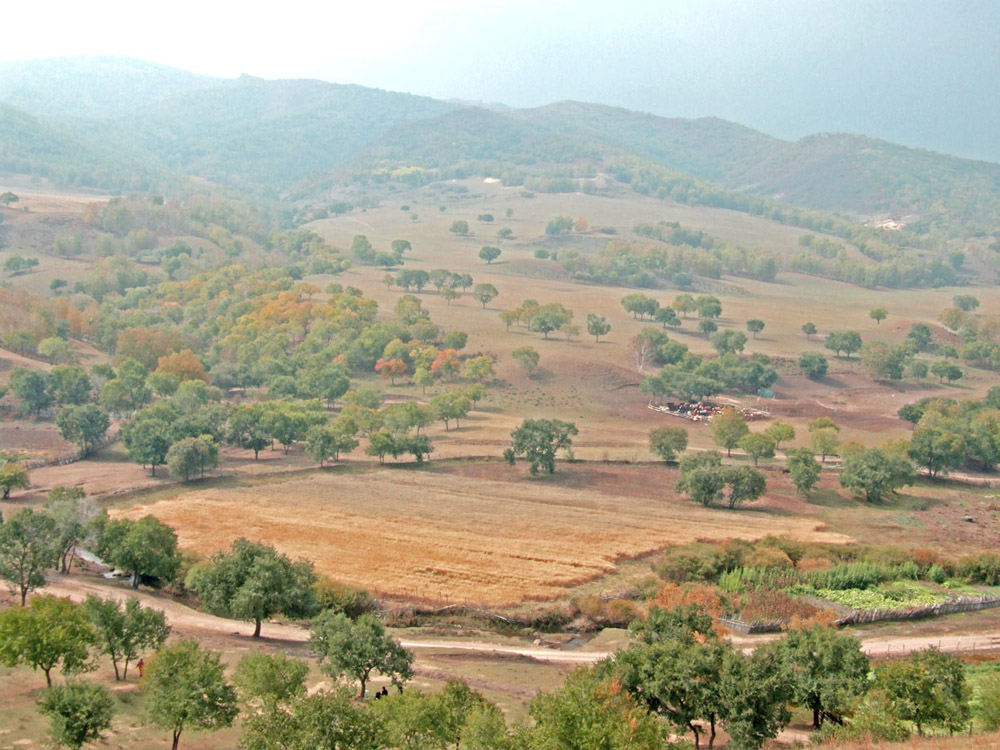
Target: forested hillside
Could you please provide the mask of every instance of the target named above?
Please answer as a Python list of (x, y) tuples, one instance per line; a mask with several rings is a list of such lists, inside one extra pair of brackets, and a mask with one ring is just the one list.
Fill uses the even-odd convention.
[(573, 180), (607, 173), (638, 191), (688, 201), (692, 192), (716, 196), (700, 202), (755, 211), (772, 210), (769, 201), (846, 215), (856, 222), (897, 219), (919, 234), (993, 234), (1000, 221), (1000, 165), (971, 161), (850, 134), (822, 134), (790, 143), (718, 118), (676, 119), (572, 101), (526, 110), (469, 107), (411, 95), (312, 80), (214, 79), (139, 61), (97, 57), (0, 65), (0, 99), (22, 111), (3, 110), (3, 170), (47, 176), (60, 183), (101, 186), (115, 190), (154, 187), (172, 172), (194, 176), (259, 195), (323, 203), (339, 185), (390, 182), (417, 185), (446, 177), (483, 175), (544, 192), (574, 192), (583, 186)]

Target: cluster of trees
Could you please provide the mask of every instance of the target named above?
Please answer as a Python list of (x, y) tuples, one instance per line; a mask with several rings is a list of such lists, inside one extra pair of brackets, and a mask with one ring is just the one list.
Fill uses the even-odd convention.
[[(555, 302), (542, 305), (537, 300), (527, 299), (515, 308), (501, 312), (499, 316), (509, 332), (511, 325), (523, 326), (532, 331), (542, 333), (546, 340), (549, 333), (560, 331), (568, 340), (579, 335), (579, 328), (572, 322), (575, 314), (560, 303)], [(604, 335), (591, 332), (595, 336)]]
[(952, 399), (925, 398), (902, 407), (898, 412), (899, 417), (914, 425), (914, 431), (909, 442), (908, 454), (918, 466), (925, 468), (932, 477), (971, 464), (988, 471), (1000, 464), (1000, 387), (993, 387), (984, 399), (956, 401)]
[(633, 339), (632, 350), (637, 372), (642, 372), (647, 364), (655, 363), (664, 365), (656, 374), (645, 377), (640, 386), (642, 392), (658, 397), (674, 397), (683, 400), (700, 400), (717, 394), (727, 389), (738, 389), (753, 393), (768, 388), (777, 381), (778, 375), (769, 358), (758, 353), (742, 359), (738, 353), (746, 343), (746, 335), (736, 331), (719, 331), (713, 342), (720, 354), (711, 361), (690, 353), (687, 346), (672, 340), (660, 329), (646, 327)]
[(389, 268), (401, 265), (405, 254), (411, 250), (411, 243), (406, 240), (393, 240), (391, 244), (391, 252), (377, 251), (365, 235), (355, 235), (352, 241), (351, 252), (363, 265), (379, 265)]

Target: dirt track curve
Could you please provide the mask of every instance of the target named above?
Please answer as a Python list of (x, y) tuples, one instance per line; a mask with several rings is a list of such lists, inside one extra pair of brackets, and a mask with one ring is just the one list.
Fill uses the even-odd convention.
[[(66, 597), (79, 601), (91, 594), (124, 600), (135, 595), (142, 604), (163, 610), (169, 623), (179, 631), (192, 634), (201, 633), (251, 639), (252, 624), (226, 619), (198, 611), (164, 596), (114, 585), (109, 585), (77, 576), (56, 575), (51, 577), (43, 592)], [(611, 652), (561, 650), (535, 646), (510, 646), (470, 640), (400, 640), (401, 646), (415, 650), (467, 651), (521, 656), (554, 663), (590, 664), (610, 656)], [(934, 647), (952, 653), (1000, 650), (1000, 632), (987, 632), (955, 635), (916, 637), (908, 636), (862, 639), (865, 652), (874, 657), (897, 655)], [(265, 622), (261, 632), (267, 641), (306, 642), (309, 637), (308, 629), (295, 625)], [(766, 637), (740, 637), (733, 640), (746, 651), (771, 639)]]

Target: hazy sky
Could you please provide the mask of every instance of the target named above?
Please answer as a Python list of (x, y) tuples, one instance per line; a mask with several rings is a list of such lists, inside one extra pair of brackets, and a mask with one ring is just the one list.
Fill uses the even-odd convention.
[(842, 0), (663, 0), (577, 1), (549, 0), (442, 0), (246, 3), (181, 0), (168, 2), (38, 2), (7, 3), (0, 18), (5, 31), (0, 61), (99, 53), (132, 56), (219, 76), (310, 77), (427, 95), (531, 106), (569, 98), (611, 104), (668, 116), (721, 116), (787, 139), (822, 131), (851, 131), (1000, 163), (1000, 3), (992, 0), (904, 0), (897, 2)]

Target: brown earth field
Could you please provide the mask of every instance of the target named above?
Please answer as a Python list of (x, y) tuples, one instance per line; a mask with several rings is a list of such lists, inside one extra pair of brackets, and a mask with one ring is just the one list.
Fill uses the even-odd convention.
[(553, 478), (524, 481), (522, 473), (497, 462), (409, 471), (400, 469), (318, 472), (282, 481), (191, 490), (136, 505), (121, 504), (111, 511), (114, 516), (140, 517), (150, 512), (177, 529), (181, 547), (206, 557), (241, 536), (268, 541), (290, 556), (311, 559), (320, 573), (385, 594), (424, 600), (506, 606), (527, 600), (557, 598), (569, 588), (609, 573), (620, 560), (644, 556), (670, 545), (705, 539), (756, 539), (771, 533), (812, 541), (847, 542), (846, 535), (817, 529), (817, 519), (772, 507), (731, 512), (699, 506), (675, 494), (676, 473), (662, 468), (575, 465)]
[(320, 471), (227, 480), (201, 488), (170, 487), (119, 499), (110, 513), (135, 518), (150, 513), (177, 528), (182, 548), (207, 558), (241, 536), (267, 541), (292, 557), (312, 560), (320, 573), (395, 598), (504, 607), (535, 600), (557, 599), (577, 591), (633, 585), (650, 575), (650, 564), (665, 547), (697, 541), (758, 538), (781, 534), (805, 541), (870, 544), (933, 549), (953, 556), (991, 548), (1000, 533), (995, 497), (988, 489), (925, 481), (874, 506), (838, 492), (834, 473), (825, 474), (820, 489), (808, 500), (796, 495), (785, 474), (768, 471), (769, 490), (764, 499), (739, 510), (701, 507), (676, 493), (677, 471), (663, 466), (563, 462), (555, 475), (530, 479), (523, 467), (514, 471), (499, 461), (445, 461), (416, 470), (399, 467), (374, 468), (356, 464)]

